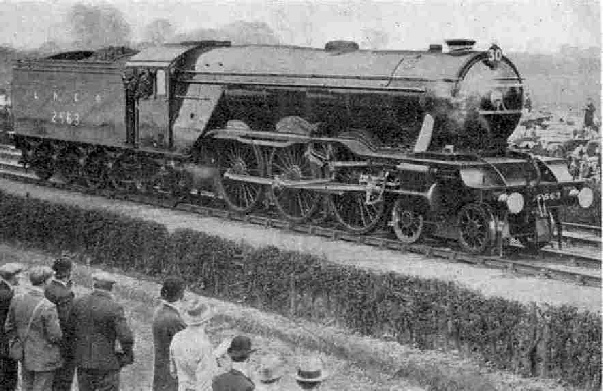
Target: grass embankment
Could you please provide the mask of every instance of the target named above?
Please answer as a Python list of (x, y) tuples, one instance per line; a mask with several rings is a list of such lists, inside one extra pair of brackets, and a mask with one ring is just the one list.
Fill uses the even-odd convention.
[[(254, 346), (261, 348), (252, 358), (252, 367), (256, 368), (260, 357), (270, 354), (280, 355), (286, 362), (286, 374), (283, 380), (283, 390), (294, 390), (291, 377), (299, 356), (318, 354), (322, 357), (330, 374), (322, 389), (326, 391), (333, 390), (392, 391), (449, 390), (486, 391), (492, 390), (559, 391), (569, 389), (554, 381), (538, 379), (525, 379), (480, 365), (451, 351), (447, 352), (426, 351), (355, 334), (333, 327), (297, 319), (291, 319), (232, 303), (225, 302), (188, 292), (186, 299), (200, 298), (214, 306), (218, 314), (209, 325), (208, 334), (214, 343), (241, 333), (250, 335)], [(122, 388), (129, 391), (148, 390), (152, 381), (152, 336), (150, 327), (153, 309), (158, 302), (157, 294), (160, 285), (147, 276), (134, 272), (114, 274), (117, 280), (116, 297), (125, 307), (128, 320), (135, 333), (135, 363), (122, 372)], [(13, 246), (0, 245), (0, 264), (6, 262), (22, 262), (26, 264), (52, 264), (53, 256)], [(74, 272), (75, 290), (78, 295), (89, 290), (85, 287), (91, 285), (91, 273), (100, 269), (77, 262)], [(114, 272), (118, 269), (103, 267), (107, 271)]]
[[(332, 324), (363, 335), (392, 339), (402, 344), (412, 344), (423, 349), (447, 348), (451, 345), (460, 351), (478, 357), (490, 366), (524, 375), (559, 378), (568, 383), (598, 389), (601, 381), (601, 322), (600, 315), (565, 307), (529, 306), (499, 298), (486, 298), (479, 293), (462, 288), (453, 283), (392, 274), (382, 274), (330, 263), (304, 254), (280, 251), (274, 248), (253, 249), (219, 238), (188, 230), (168, 233), (164, 226), (152, 222), (135, 220), (118, 215), (12, 196), (0, 195), (0, 212), (5, 217), (0, 223), (0, 238), (24, 243), (48, 251), (70, 250), (90, 259), (93, 263), (141, 273), (156, 279), (168, 274), (182, 274), (194, 291), (242, 303), (293, 318), (302, 318), (324, 324)], [(457, 388), (452, 375), (441, 389)], [(335, 345), (332, 353), (346, 355), (346, 349)], [(462, 389), (484, 389), (471, 387), (465, 380)], [(420, 370), (412, 370), (416, 378), (421, 378)], [(438, 378), (431, 369), (429, 379)], [(376, 361), (388, 362), (377, 356)], [(423, 377), (422, 384), (431, 382)]]

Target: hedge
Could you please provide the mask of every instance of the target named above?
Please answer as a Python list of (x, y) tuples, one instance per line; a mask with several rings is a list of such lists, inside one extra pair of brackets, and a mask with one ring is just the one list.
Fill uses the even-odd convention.
[(192, 290), (199, 293), (242, 303), (279, 314), (337, 325), (365, 335), (392, 338), (403, 344), (410, 344), (425, 349), (446, 348), (450, 346), (478, 357), (496, 368), (507, 370), (526, 376), (540, 376), (560, 379), (572, 385), (600, 390), (601, 383), (601, 313), (582, 312), (567, 306), (527, 305), (501, 298), (487, 298), (480, 293), (463, 288), (452, 282), (388, 273), (381, 273), (335, 264), (303, 253), (282, 251), (274, 247), (256, 249), (217, 237), (187, 229), (170, 233), (162, 224), (134, 219), (104, 211), (85, 210), (78, 207), (0, 193), (0, 240), (11, 243), (19, 243), (54, 253), (67, 250), (79, 254), (97, 264), (140, 272), (154, 278), (177, 274), (185, 278)]

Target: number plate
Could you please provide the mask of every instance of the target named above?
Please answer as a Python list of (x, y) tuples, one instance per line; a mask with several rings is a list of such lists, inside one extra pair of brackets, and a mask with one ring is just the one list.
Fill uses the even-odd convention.
[(537, 194), (534, 198), (534, 201), (538, 202), (539, 201), (547, 201), (560, 200), (561, 198), (561, 194), (562, 193), (559, 191), (554, 192)]

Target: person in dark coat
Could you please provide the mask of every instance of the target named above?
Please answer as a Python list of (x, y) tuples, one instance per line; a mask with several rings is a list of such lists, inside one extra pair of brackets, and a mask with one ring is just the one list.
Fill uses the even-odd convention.
[(227, 372), (215, 377), (212, 382), (212, 391), (254, 391), (255, 385), (249, 377), (248, 364), (251, 353), (255, 351), (251, 347), (251, 340), (245, 336), (236, 336), (232, 341), (230, 346), (227, 351), (232, 361), (232, 366), (231, 370)]
[[(4, 327), (11, 301), (14, 295), (14, 286), (19, 285), (18, 276), (25, 267), (17, 263), (8, 263), (0, 266), (0, 327)], [(18, 362), (10, 358), (8, 352), (8, 339), (5, 333), (1, 331), (0, 336), (0, 391), (15, 391), (18, 381)]]
[(71, 346), (72, 338), (68, 335), (67, 330), (68, 320), (74, 298), (74, 294), (71, 289), (72, 283), (70, 279), (72, 270), (72, 261), (67, 257), (63, 256), (55, 260), (52, 268), (55, 272), (55, 277), (45, 289), (45, 297), (50, 301), (56, 305), (58, 313), (61, 329), (63, 333), (63, 339), (61, 343), (61, 354), (64, 360), (63, 366), (56, 371), (53, 383), (53, 391), (70, 391), (75, 371), (75, 366)]
[[(74, 300), (68, 324), (69, 333), (73, 339), (74, 358), (77, 371), (77, 380), (80, 391), (119, 391), (119, 375), (121, 368), (132, 363), (134, 359), (133, 349), (134, 343), (134, 336), (126, 320), (123, 306), (116, 302), (111, 292), (116, 280), (108, 274), (102, 272), (93, 274), (93, 288), (92, 292)], [(120, 349), (115, 348), (118, 341)]]
[(595, 129), (596, 127), (594, 121), (594, 114), (596, 110), (595, 106), (592, 100), (592, 99), (589, 98), (586, 106), (584, 109), (585, 113), (584, 118), (584, 127), (586, 128), (590, 128)]
[(186, 325), (182, 318), (179, 310), (176, 306), (179, 301), (184, 297), (185, 287), (185, 283), (181, 278), (173, 277), (168, 277), (164, 282), (160, 292), (162, 303), (155, 309), (152, 326), (154, 342), (154, 364), (153, 391), (178, 391), (178, 381), (170, 375), (169, 364), (169, 351), (170, 345), (175, 334), (184, 329)]

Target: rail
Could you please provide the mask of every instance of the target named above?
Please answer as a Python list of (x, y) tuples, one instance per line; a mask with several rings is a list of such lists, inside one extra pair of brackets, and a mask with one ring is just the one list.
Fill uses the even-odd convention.
[[(170, 209), (195, 213), (205, 216), (252, 224), (320, 237), (372, 246), (379, 249), (417, 253), (429, 257), (441, 259), (449, 262), (469, 264), (482, 267), (500, 269), (524, 276), (532, 276), (576, 283), (582, 285), (601, 287), (602, 280), (599, 273), (584, 273), (556, 268), (548, 265), (549, 260), (553, 263), (562, 263), (566, 266), (596, 267), (601, 268), (601, 259), (571, 253), (567, 254), (557, 251), (545, 250), (536, 256), (527, 256), (522, 254), (520, 259), (504, 258), (484, 255), (478, 256), (451, 249), (439, 247), (435, 244), (405, 244), (382, 235), (368, 236), (356, 236), (340, 229), (313, 224), (296, 224), (270, 216), (255, 214), (242, 214), (219, 208), (181, 202), (172, 198), (155, 195), (125, 194), (111, 190), (95, 191), (76, 186), (58, 182), (41, 181), (32, 175), (17, 171), (16, 166), (12, 165), (14, 172), (7, 172), (11, 165), (0, 162), (0, 177), (11, 180), (98, 196), (103, 196), (126, 201), (135, 202)], [(547, 266), (544, 266), (537, 256), (546, 257)]]

